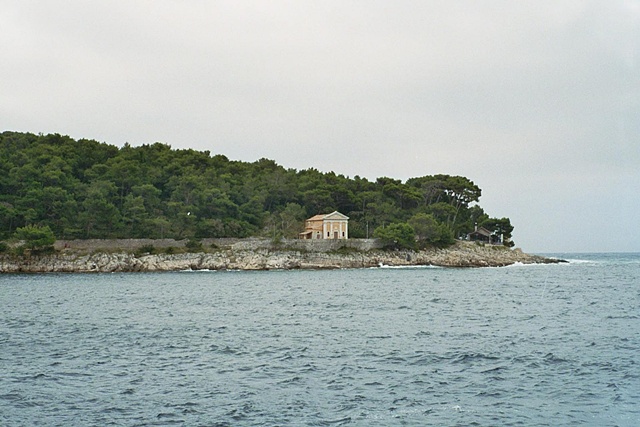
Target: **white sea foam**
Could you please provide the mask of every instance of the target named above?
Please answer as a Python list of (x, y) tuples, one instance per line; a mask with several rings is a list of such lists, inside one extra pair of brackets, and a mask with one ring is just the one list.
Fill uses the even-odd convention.
[(571, 264), (597, 264), (598, 262), (593, 260), (575, 259), (567, 259), (568, 263)]
[(373, 267), (371, 268), (393, 269), (437, 269), (444, 268), (444, 267), (432, 265), (404, 265), (396, 266), (388, 265), (381, 263), (377, 267)]

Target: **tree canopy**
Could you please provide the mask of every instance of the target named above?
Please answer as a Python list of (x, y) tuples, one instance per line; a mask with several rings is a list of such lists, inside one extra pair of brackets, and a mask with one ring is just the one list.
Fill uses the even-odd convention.
[(232, 161), (223, 155), (189, 149), (174, 149), (162, 143), (118, 147), (88, 139), (77, 140), (57, 134), (39, 135), (6, 131), (0, 134), (0, 238), (10, 237), (20, 228), (29, 226), (48, 227), (58, 239), (89, 238), (179, 238), (274, 236), (295, 237), (303, 226), (305, 217), (337, 210), (350, 217), (350, 237), (368, 237), (377, 228), (394, 224), (411, 224), (419, 243), (442, 244), (472, 231), (477, 224), (510, 238), (513, 229), (508, 218), (490, 218), (478, 204), (482, 190), (468, 179), (460, 176), (439, 175), (411, 178), (405, 182), (385, 176), (372, 181), (356, 176), (352, 178), (332, 172), (321, 172), (313, 168), (303, 170), (287, 169), (268, 159), (260, 159), (254, 162)]
[(52, 247), (56, 240), (54, 235), (48, 226), (27, 225), (27, 226), (16, 229), (15, 237), (23, 242), (23, 246), (32, 251), (43, 250)]

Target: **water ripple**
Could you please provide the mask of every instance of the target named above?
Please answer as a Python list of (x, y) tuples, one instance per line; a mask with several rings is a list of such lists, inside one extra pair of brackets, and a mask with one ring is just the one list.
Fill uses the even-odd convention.
[(639, 393), (640, 335), (637, 314), (640, 279), (640, 262), (607, 262), (519, 269), (378, 269), (330, 271), (131, 274), (0, 276), (0, 301), (4, 302), (0, 323), (0, 426), (45, 425), (153, 425), (252, 426), (270, 425), (361, 426), (375, 425), (640, 426)]

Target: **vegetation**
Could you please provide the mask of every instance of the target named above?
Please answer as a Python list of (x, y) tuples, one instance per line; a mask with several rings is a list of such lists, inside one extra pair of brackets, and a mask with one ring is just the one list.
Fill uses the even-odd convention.
[(403, 249), (415, 249), (416, 246), (415, 231), (412, 226), (406, 223), (393, 223), (385, 227), (378, 227), (374, 233), (374, 237), (380, 239), (386, 248)]
[(230, 160), (224, 156), (188, 149), (175, 150), (162, 142), (135, 147), (125, 144), (122, 148), (92, 140), (77, 140), (57, 134), (39, 135), (28, 133), (4, 132), (0, 134), (0, 239), (7, 239), (29, 230), (50, 230), (58, 239), (113, 238), (184, 238), (264, 236), (275, 240), (296, 237), (306, 217), (338, 210), (350, 217), (350, 237), (369, 237), (369, 230), (375, 230), (373, 234), (394, 243), (411, 246), (417, 243), (406, 234), (412, 229), (419, 246), (448, 244), (473, 230), (476, 224), (510, 238), (513, 228), (507, 218), (490, 218), (478, 204), (481, 191), (472, 181), (460, 176), (439, 175), (411, 178), (405, 182), (384, 176), (373, 181), (357, 176), (351, 178), (331, 172), (324, 173), (312, 168), (304, 170), (286, 169), (271, 160), (263, 159), (250, 163)]
[(21, 253), (27, 248), (31, 253), (36, 252), (45, 252), (53, 249), (53, 245), (56, 239), (53, 232), (48, 226), (32, 225), (28, 225), (17, 229), (14, 237), (23, 243), (17, 248)]
[(445, 224), (437, 221), (435, 217), (431, 214), (419, 213), (410, 218), (408, 222), (413, 228), (415, 231), (416, 240), (419, 247), (423, 248), (429, 246), (445, 247), (452, 244), (455, 240), (452, 230)]

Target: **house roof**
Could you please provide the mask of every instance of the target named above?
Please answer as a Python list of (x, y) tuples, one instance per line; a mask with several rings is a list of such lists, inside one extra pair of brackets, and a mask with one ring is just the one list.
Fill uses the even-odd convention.
[(471, 235), (477, 234), (487, 236), (491, 236), (492, 234), (490, 231), (483, 227), (481, 227), (479, 228), (473, 232), (469, 233)]
[(346, 220), (350, 218), (342, 214), (337, 211), (335, 211), (325, 216), (325, 219), (342, 219)]
[(319, 214), (307, 219), (307, 221), (319, 221), (327, 219), (340, 219), (347, 220), (350, 218), (336, 211), (333, 212), (328, 214)]

